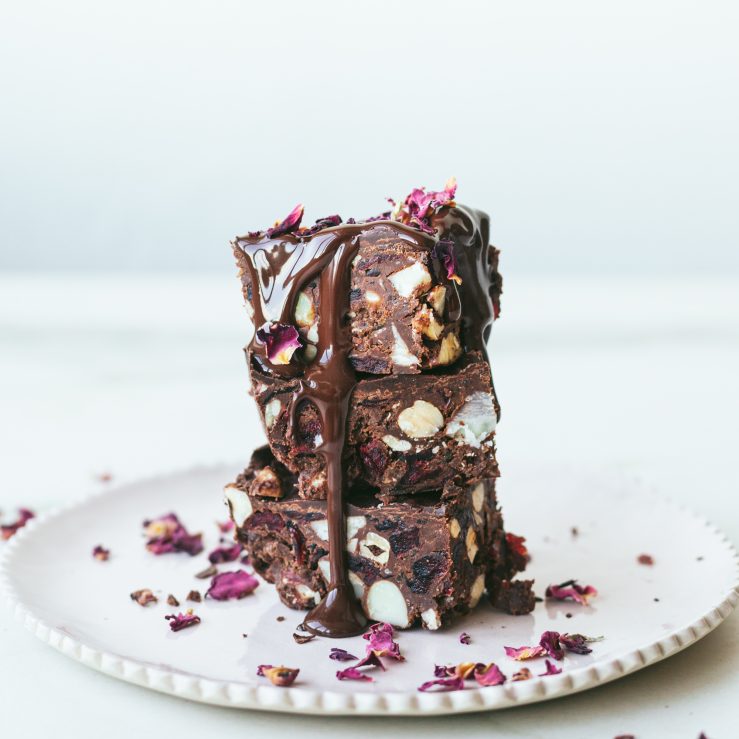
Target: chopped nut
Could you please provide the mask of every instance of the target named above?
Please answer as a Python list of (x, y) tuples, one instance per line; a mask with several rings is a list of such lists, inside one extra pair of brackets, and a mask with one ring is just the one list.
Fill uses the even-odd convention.
[(471, 498), (474, 511), (479, 512), (482, 510), (484, 500), (485, 492), (484, 487), (484, 483), (481, 482), (476, 485), (471, 494)]
[(470, 563), (474, 563), (475, 558), (479, 549), (477, 542), (477, 535), (473, 528), (470, 527), (467, 532), (465, 542)]
[(314, 322), (316, 317), (314, 304), (310, 295), (305, 291), (301, 291), (298, 295), (296, 302), (294, 313), (294, 319), (298, 326), (302, 328), (309, 328)]
[(390, 549), (390, 544), (388, 540), (376, 533), (369, 531), (359, 543), (359, 554), (378, 563), (378, 564), (383, 565), (387, 563), (389, 559)]
[(452, 538), (456, 538), (459, 536), (461, 529), (459, 522), (456, 518), (452, 518), (449, 524), (449, 528)]
[(395, 289), (402, 297), (407, 298), (419, 293), (426, 292), (431, 286), (431, 277), (426, 267), (419, 262), (415, 262), (410, 266), (402, 269), (389, 276), (389, 280)]
[(387, 580), (378, 580), (370, 586), (367, 592), (366, 601), (367, 613), (372, 620), (389, 623), (400, 628), (406, 628), (410, 625), (406, 601), (399, 589), (395, 584)]
[(225, 486), (224, 490), (225, 500), (229, 508), (230, 514), (234, 522), (238, 527), (242, 527), (247, 518), (253, 513), (253, 507), (246, 492), (231, 484)]
[(279, 477), (270, 466), (266, 466), (255, 473), (254, 478), (250, 485), (250, 494), (257, 495), (262, 497), (281, 498), (283, 495), (282, 485)]
[(470, 594), (470, 608), (474, 608), (478, 603), (485, 589), (485, 575), (479, 575), (473, 583)]
[(193, 602), (202, 602), (202, 597), (199, 591), (195, 590), (191, 590), (188, 594), (186, 599)]
[(386, 435), (382, 437), (382, 441), (391, 449), (398, 452), (404, 452), (409, 451), (412, 447), (411, 443), (406, 440), (401, 440), (394, 436), (390, 435)]
[(442, 285), (436, 285), (428, 294), (426, 299), (429, 304), (439, 316), (443, 316), (445, 307), (446, 293), (446, 288)]
[(403, 410), (398, 417), (398, 424), (403, 433), (412, 438), (423, 438), (433, 436), (440, 430), (444, 423), (444, 418), (438, 408), (427, 401), (421, 400), (416, 400), (412, 406)]
[(304, 357), (307, 362), (312, 362), (316, 358), (317, 354), (317, 348), (312, 344), (307, 344), (304, 349), (303, 353)]
[(415, 315), (412, 322), (412, 326), (414, 330), (426, 336), (432, 340), (437, 340), (441, 337), (443, 330), (443, 325), (439, 323), (433, 311), (427, 307), (422, 307)]
[(282, 407), (281, 401), (277, 398), (274, 398), (265, 405), (264, 414), (264, 418), (265, 426), (269, 429), (272, 427), (280, 412)]
[(411, 353), (407, 345), (394, 325), (393, 324), (392, 331), (394, 338), (393, 348), (391, 358), (395, 365), (408, 367), (418, 365), (420, 359)]
[(466, 399), (465, 403), (459, 411), (450, 421), (445, 430), (446, 435), (474, 447), (479, 448), (481, 444), (496, 428), (497, 417), (491, 393), (475, 392)]
[(431, 630), (437, 630), (441, 627), (441, 622), (438, 611), (434, 608), (430, 608), (421, 613), (422, 622), (426, 629)]
[(458, 359), (462, 352), (459, 340), (455, 333), (449, 333), (444, 338), (441, 343), (437, 360), (437, 364), (442, 365), (447, 365), (452, 363)]

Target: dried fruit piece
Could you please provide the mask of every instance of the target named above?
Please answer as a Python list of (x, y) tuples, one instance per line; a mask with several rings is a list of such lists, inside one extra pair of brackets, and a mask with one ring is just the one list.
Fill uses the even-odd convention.
[(252, 593), (259, 586), (259, 581), (253, 576), (243, 570), (228, 572), (223, 572), (213, 577), (209, 588), (205, 596), (220, 601), (234, 599), (240, 599)]
[(193, 613), (192, 609), (190, 609), (185, 613), (166, 615), (165, 618), (169, 623), (170, 629), (175, 632), (194, 626), (201, 622), (201, 618)]
[(174, 552), (185, 552), (192, 556), (200, 553), (203, 549), (202, 534), (190, 534), (182, 524), (174, 513), (169, 513), (157, 518), (144, 521), (143, 526), (148, 540), (145, 547), (151, 552), (158, 555)]
[(654, 559), (651, 555), (647, 554), (640, 554), (637, 559), (638, 563), (643, 565), (650, 566), (654, 565)]
[(144, 588), (130, 593), (130, 598), (143, 607), (148, 605), (157, 603), (158, 599), (151, 590)]
[(591, 585), (583, 586), (579, 585), (576, 580), (572, 579), (564, 582), (558, 585), (551, 585), (547, 587), (545, 594), (547, 598), (562, 601), (570, 600), (588, 606), (590, 598), (597, 596), (597, 590)]
[(28, 521), (35, 517), (34, 512), (26, 508), (20, 508), (18, 512), (18, 517), (16, 521), (10, 524), (4, 524), (0, 526), (0, 538), (5, 541), (9, 539), (16, 534), (18, 530), (26, 525)]
[(235, 561), (240, 556), (242, 549), (241, 545), (236, 542), (233, 546), (223, 547), (218, 547), (210, 552), (208, 556), (209, 560), (213, 565)]
[(107, 561), (110, 556), (110, 550), (106, 548), (101, 545), (98, 545), (93, 548), (92, 552), (92, 556), (96, 559), (100, 561)]
[(286, 666), (259, 665), (257, 669), (257, 675), (268, 678), (273, 685), (280, 687), (287, 687), (293, 684), (299, 673), (299, 669), (284, 667)]
[(259, 341), (265, 346), (268, 360), (275, 365), (288, 365), (295, 351), (303, 345), (296, 328), (290, 324), (273, 323), (264, 325), (257, 330), (256, 335)]

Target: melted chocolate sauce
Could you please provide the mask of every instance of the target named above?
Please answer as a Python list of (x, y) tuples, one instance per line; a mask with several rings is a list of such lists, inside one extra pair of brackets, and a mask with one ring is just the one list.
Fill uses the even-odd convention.
[[(249, 274), (255, 328), (268, 327), (273, 323), (292, 324), (295, 305), (300, 290), (311, 280), (319, 279), (320, 314), (316, 360), (308, 364), (294, 361), (287, 365), (273, 365), (268, 359), (265, 345), (253, 334), (247, 350), (266, 371), (285, 377), (297, 377), (299, 381), (292, 408), (291, 426), (295, 428), (297, 411), (303, 401), (310, 401), (316, 406), (322, 422), (320, 443), (315, 450), (324, 460), (327, 478), (327, 511), (330, 577), (327, 596), (306, 617), (304, 625), (310, 632), (330, 637), (352, 636), (365, 631), (367, 620), (349, 582), (345, 551), (346, 529), (344, 502), (346, 471), (343, 458), (349, 402), (357, 380), (349, 359), (352, 343), (348, 312), (352, 264), (357, 252), (361, 235), (371, 228), (393, 226), (398, 236), (430, 250), (438, 239), (396, 222), (375, 221), (328, 228), (305, 237), (291, 233), (271, 239), (261, 235), (238, 239), (234, 246), (247, 258), (243, 261)], [(476, 213), (458, 206), (441, 208), (432, 218), (432, 223), (441, 234), (455, 241), (464, 297), (462, 306), (458, 296), (457, 303), (462, 313), (466, 349), (484, 350), (493, 316), (491, 299), (486, 226), (481, 229), (479, 223), (487, 221)], [(458, 285), (449, 282), (455, 293)]]

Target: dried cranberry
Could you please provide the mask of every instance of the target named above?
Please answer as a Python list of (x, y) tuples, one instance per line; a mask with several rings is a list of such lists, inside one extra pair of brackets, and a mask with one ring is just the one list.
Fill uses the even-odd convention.
[(432, 462), (429, 453), (423, 453), (409, 458), (408, 470), (402, 480), (402, 485), (414, 485), (428, 481), (436, 476), (438, 471), (438, 466)]
[(370, 585), (380, 578), (380, 572), (368, 559), (351, 554), (348, 554), (348, 566), (350, 570), (361, 577), (365, 584)]
[(401, 554), (420, 546), (419, 528), (412, 528), (391, 535), (389, 538), (389, 543), (394, 554)]
[(428, 592), (433, 581), (445, 573), (448, 569), (448, 559), (446, 553), (442, 552), (435, 552), (421, 558), (414, 563), (412, 567), (414, 578), (408, 583), (411, 590), (415, 593), (424, 594)]
[(382, 442), (378, 440), (374, 440), (366, 444), (360, 446), (360, 454), (366, 471), (375, 479), (380, 478), (387, 467), (390, 458), (387, 446)]
[(270, 531), (278, 531), (283, 529), (285, 525), (282, 517), (275, 513), (268, 511), (257, 511), (250, 516), (247, 522), (248, 527), (251, 528), (259, 526), (264, 526)]
[(298, 565), (303, 565), (305, 562), (305, 540), (303, 535), (301, 532), (292, 521), (288, 521), (287, 526), (292, 542), (294, 556)]

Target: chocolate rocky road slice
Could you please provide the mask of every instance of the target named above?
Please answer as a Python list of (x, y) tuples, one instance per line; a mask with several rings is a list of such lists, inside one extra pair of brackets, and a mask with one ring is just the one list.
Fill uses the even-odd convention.
[[(448, 215), (446, 221), (440, 221), (438, 236), (432, 236), (406, 225), (390, 221), (372, 221), (367, 223), (336, 226), (334, 230), (352, 229), (358, 242), (358, 249), (352, 263), (349, 300), (352, 342), (349, 360), (357, 371), (370, 374), (413, 373), (454, 364), (470, 345), (480, 348), (476, 334), (498, 314), (502, 281), (498, 272), (498, 250), (488, 244), (489, 217), (480, 211), (457, 206), (441, 210)], [(294, 363), (310, 363), (316, 359), (321, 308), (321, 297), (317, 279), (303, 285), (294, 306), (293, 323), (299, 333), (303, 348), (295, 353)], [(253, 290), (245, 249), (254, 249), (254, 236), (237, 238), (232, 244), (248, 309), (253, 313)], [(266, 251), (275, 240), (260, 236)], [(467, 321), (474, 324), (468, 332), (463, 327)], [(282, 235), (280, 239), (295, 239), (293, 235)], [(315, 233), (303, 238), (315, 238)]]
[[(443, 491), (384, 502), (369, 494), (351, 495), (347, 505), (347, 549), (350, 581), (367, 617), (406, 629), (419, 621), (426, 629), (438, 629), (456, 613), (463, 613), (476, 606), (486, 590), (486, 578), (495, 588), (512, 587), (530, 592), (530, 582), (510, 585), (510, 578), (525, 565), (525, 559), (513, 558), (507, 548), (501, 513), (496, 507), (495, 480), (486, 480), (462, 487), (448, 483)], [(280, 482), (289, 491), (279, 500), (257, 494), (258, 467), (270, 460), (266, 446), (255, 453), (260, 459), (224, 490), (238, 538), (242, 542), (256, 572), (276, 587), (282, 602), (294, 609), (311, 609), (325, 596), (328, 582), (328, 547), (325, 502), (298, 498), (293, 479), (287, 474)]]
[[(481, 354), (472, 352), (461, 364), (442, 372), (426, 373), (412, 377), (397, 375), (359, 379), (351, 397), (344, 454), (350, 484), (359, 480), (387, 495), (402, 495), (441, 488), (449, 480), (463, 481), (496, 477), (499, 473), (495, 455), (494, 433), (499, 409), (492, 385), (489, 366)], [(322, 439), (322, 421), (314, 404), (303, 400), (297, 408), (294, 425), (290, 420), (294, 411), (295, 393), (301, 378), (282, 379), (263, 373), (252, 367), (252, 388), (272, 450), (277, 460), (298, 476), (299, 493), (303, 498), (326, 498), (326, 476), (321, 458), (314, 451)]]

